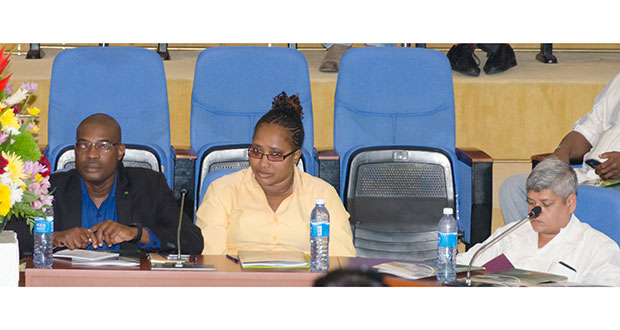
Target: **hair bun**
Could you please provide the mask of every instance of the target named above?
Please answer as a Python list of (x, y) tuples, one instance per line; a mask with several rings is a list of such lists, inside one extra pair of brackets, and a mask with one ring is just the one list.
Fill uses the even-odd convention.
[(285, 91), (283, 91), (275, 97), (272, 103), (272, 110), (279, 110), (285, 112), (291, 112), (297, 114), (301, 117), (303, 113), (298, 94), (293, 94), (295, 95), (288, 96)]

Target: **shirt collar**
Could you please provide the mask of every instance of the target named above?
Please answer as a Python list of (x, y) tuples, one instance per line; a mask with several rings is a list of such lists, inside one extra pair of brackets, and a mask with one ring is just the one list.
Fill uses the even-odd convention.
[[(106, 200), (113, 198), (114, 199), (116, 195), (116, 190), (118, 178), (118, 169), (115, 173), (115, 177), (113, 185), (110, 192), (107, 197)], [(81, 176), (80, 178), (81, 186), (82, 199), (87, 198), (92, 200), (85, 185), (84, 180)]]

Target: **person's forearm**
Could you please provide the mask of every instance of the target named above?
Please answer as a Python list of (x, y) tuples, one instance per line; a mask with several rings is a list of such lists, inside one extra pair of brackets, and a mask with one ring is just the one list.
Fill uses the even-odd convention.
[(582, 159), (585, 154), (593, 147), (586, 138), (582, 134), (575, 131), (571, 131), (564, 137), (558, 146), (553, 153), (557, 157), (568, 164), (572, 160), (578, 160)]

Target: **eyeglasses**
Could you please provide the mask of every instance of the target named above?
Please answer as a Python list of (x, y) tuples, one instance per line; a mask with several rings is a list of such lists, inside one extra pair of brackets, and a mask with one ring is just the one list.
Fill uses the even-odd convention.
[(75, 144), (75, 148), (76, 152), (87, 152), (94, 146), (96, 151), (103, 152), (108, 152), (113, 149), (112, 148), (121, 144), (120, 142), (118, 143), (113, 143), (106, 141), (101, 141), (94, 143), (93, 143), (89, 141), (80, 141)]
[(267, 160), (274, 162), (281, 162), (287, 157), (291, 155), (299, 149), (296, 149), (289, 153), (284, 155), (278, 152), (275, 152), (270, 154), (266, 153), (259, 149), (255, 147), (250, 147), (248, 150), (248, 156), (252, 158), (258, 159), (262, 159), (263, 156), (267, 156)]

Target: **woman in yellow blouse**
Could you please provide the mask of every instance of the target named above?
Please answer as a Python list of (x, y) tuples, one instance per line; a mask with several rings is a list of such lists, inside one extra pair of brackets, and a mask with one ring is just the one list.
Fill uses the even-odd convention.
[(298, 170), (296, 165), (302, 153), (301, 148), (304, 137), (302, 118), (303, 112), (297, 95), (288, 96), (283, 92), (274, 99), (272, 109), (256, 123), (252, 144), (248, 150), (250, 168), (223, 177), (212, 182), (208, 188), (203, 201), (197, 212), (197, 224), (201, 229), (205, 243), (203, 254), (236, 254), (240, 250), (296, 250), (309, 253), (309, 218), (317, 198), (323, 198), (330, 215), (330, 233), (329, 256), (355, 256), (348, 214), (334, 188), (324, 181)]

